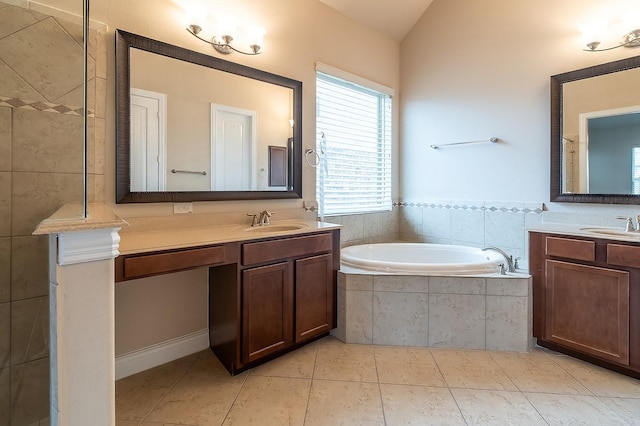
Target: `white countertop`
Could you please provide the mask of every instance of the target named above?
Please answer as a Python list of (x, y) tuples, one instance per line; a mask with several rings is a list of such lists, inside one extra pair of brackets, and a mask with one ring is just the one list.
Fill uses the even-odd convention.
[[(174, 228), (136, 231), (135, 227), (130, 227), (119, 234), (121, 238), (119, 249), (121, 255), (181, 248), (241, 241), (246, 241), (272, 237), (302, 235), (319, 231), (339, 229), (342, 225), (324, 222), (297, 220), (273, 220), (270, 225), (252, 227), (245, 224), (236, 224)], [(288, 226), (299, 226), (299, 229), (281, 230)]]
[(631, 242), (640, 242), (640, 232), (625, 232), (623, 227), (611, 227), (588, 225), (577, 225), (561, 223), (545, 223), (528, 228), (528, 231), (535, 232), (540, 232), (563, 235), (568, 235), (611, 240)]

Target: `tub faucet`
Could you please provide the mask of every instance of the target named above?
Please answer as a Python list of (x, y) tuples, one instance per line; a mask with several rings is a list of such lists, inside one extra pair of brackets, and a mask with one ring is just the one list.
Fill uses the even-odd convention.
[(507, 253), (500, 249), (496, 247), (487, 247), (482, 249), (482, 251), (492, 250), (502, 255), (505, 259), (507, 263), (507, 268), (508, 272), (516, 272), (515, 266), (514, 265), (513, 256), (507, 254)]

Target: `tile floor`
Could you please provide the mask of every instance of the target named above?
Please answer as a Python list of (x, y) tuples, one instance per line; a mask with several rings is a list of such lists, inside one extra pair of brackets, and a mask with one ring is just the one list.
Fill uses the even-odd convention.
[(209, 350), (198, 353), (120, 380), (116, 382), (116, 410), (117, 426), (204, 425), (432, 425), (483, 425), (494, 424), (517, 425), (558, 425), (573, 424), (596, 425), (640, 425), (640, 381), (540, 348), (528, 353), (472, 351), (344, 344), (332, 337), (328, 337), (232, 378)]

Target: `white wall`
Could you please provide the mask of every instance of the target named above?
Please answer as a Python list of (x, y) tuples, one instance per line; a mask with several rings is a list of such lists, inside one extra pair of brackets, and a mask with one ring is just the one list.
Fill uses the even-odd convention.
[[(549, 157), (550, 113), (549, 76), (556, 74), (640, 54), (640, 49), (623, 48), (603, 53), (584, 52), (579, 28), (590, 19), (620, 10), (632, 16), (632, 2), (625, 0), (531, 0), (523, 1), (495, 0), (435, 0), (401, 44), (401, 199), (482, 200), (544, 202), (550, 211), (612, 214), (640, 213), (640, 209), (627, 206), (612, 207), (549, 203)], [(437, 150), (430, 149), (429, 144), (488, 139), (494, 136), (502, 139), (500, 144), (483, 144)]]

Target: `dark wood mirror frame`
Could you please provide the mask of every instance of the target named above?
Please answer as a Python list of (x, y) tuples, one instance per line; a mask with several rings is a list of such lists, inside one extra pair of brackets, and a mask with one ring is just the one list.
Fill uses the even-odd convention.
[[(197, 201), (254, 200), (302, 198), (302, 82), (217, 58), (120, 30), (116, 31), (116, 203), (190, 202)], [(292, 166), (289, 170), (290, 189), (286, 191), (184, 191), (162, 192), (130, 192), (130, 48), (135, 48), (215, 69), (292, 89), (293, 93), (293, 118), (295, 125), (293, 129), (293, 141), (290, 161)]]
[(562, 130), (563, 84), (570, 82), (640, 67), (640, 56), (629, 58), (556, 75), (550, 77), (551, 101), (551, 139), (550, 162), (550, 201), (555, 202), (616, 204), (640, 204), (640, 195), (626, 194), (571, 194), (562, 192)]

